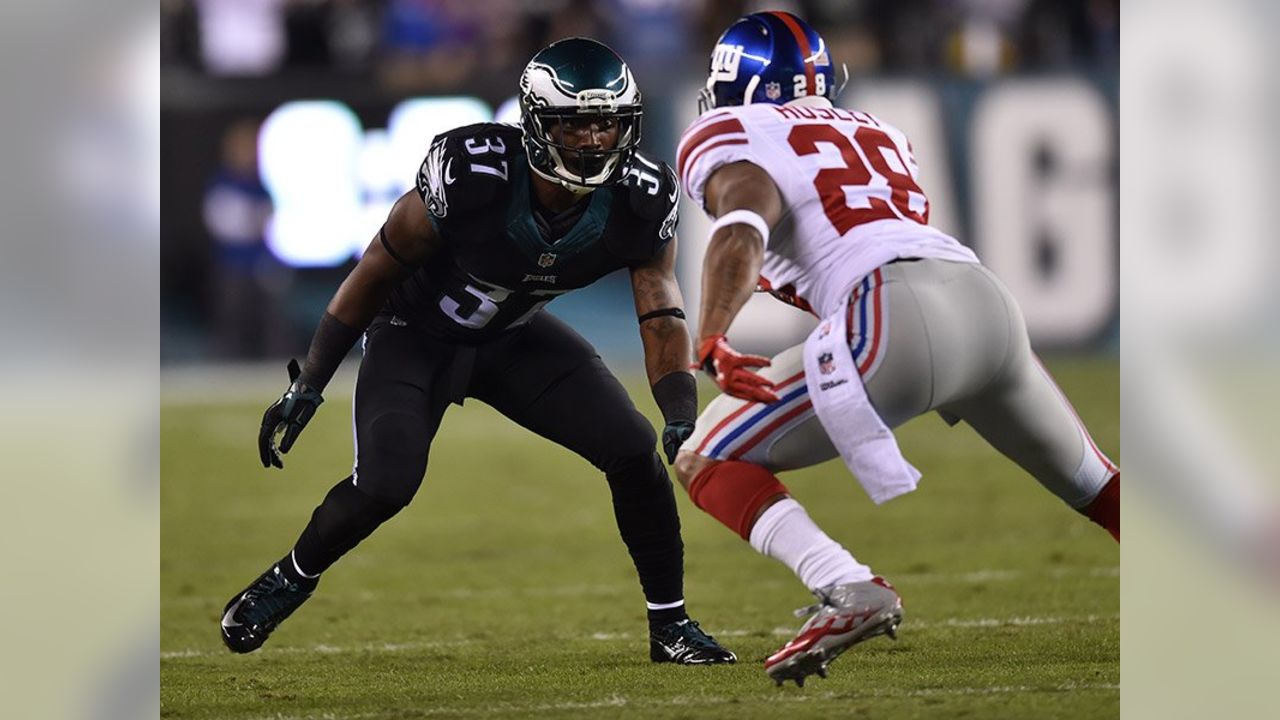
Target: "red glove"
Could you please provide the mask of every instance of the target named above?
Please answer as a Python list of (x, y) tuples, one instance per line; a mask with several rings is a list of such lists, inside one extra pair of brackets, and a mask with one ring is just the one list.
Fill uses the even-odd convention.
[(724, 335), (714, 335), (705, 338), (700, 342), (697, 353), (697, 362), (692, 368), (705, 370), (725, 393), (741, 399), (764, 403), (778, 402), (779, 398), (772, 390), (774, 383), (749, 369), (767, 367), (771, 365), (770, 359), (761, 356), (741, 354), (731, 348)]

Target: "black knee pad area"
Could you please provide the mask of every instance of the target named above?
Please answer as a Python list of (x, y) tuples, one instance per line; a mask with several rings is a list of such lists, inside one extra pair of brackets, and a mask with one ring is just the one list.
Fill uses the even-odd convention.
[(656, 459), (657, 436), (653, 428), (637, 412), (640, 422), (628, 423), (621, 427), (610, 428), (607, 436), (608, 440), (599, 467), (607, 473), (614, 472), (617, 468), (648, 462), (650, 454)]
[(656, 484), (669, 484), (670, 481), (665, 468), (655, 450), (650, 449), (645, 453), (621, 457), (612, 460), (605, 469), (607, 481), (617, 490), (621, 488), (632, 489), (642, 488)]
[(426, 469), (430, 438), (430, 432), (424, 419), (413, 413), (393, 411), (378, 415), (358, 437), (357, 487), (371, 497), (383, 502), (403, 507), (411, 501), (422, 481)]

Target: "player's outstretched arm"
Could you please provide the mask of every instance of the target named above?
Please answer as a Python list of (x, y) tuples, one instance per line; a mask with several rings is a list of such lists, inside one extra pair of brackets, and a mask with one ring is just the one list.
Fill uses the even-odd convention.
[[(336, 292), (318, 326), (302, 367), (292, 360), (289, 367), (290, 388), (264, 413), (258, 440), (260, 459), (265, 467), (284, 467), (280, 454), (288, 452), (323, 400), (321, 393), (345, 356), (382, 306), (391, 290), (431, 256), (442, 242), (428, 219), (426, 207), (416, 193), (412, 191), (402, 196), (393, 206), (386, 222), (369, 245), (361, 259)], [(282, 435), (277, 449), (276, 435)]]
[(783, 205), (780, 193), (768, 173), (753, 163), (742, 161), (719, 167), (706, 182), (705, 207), (716, 219), (704, 258), (697, 363), (711, 375), (724, 392), (741, 398), (761, 402), (772, 402), (777, 399), (770, 382), (749, 369), (770, 365), (767, 358), (739, 354), (726, 343), (725, 335), (733, 320), (754, 293), (763, 261), (768, 232), (782, 217)]
[(644, 348), (646, 369), (655, 400), (663, 414), (665, 424), (662, 439), (668, 462), (673, 462), (679, 447), (692, 432), (697, 414), (696, 383), (689, 369), (692, 358), (692, 343), (684, 317), (682, 296), (675, 275), (676, 241), (674, 237), (657, 256), (630, 270), (637, 316)]

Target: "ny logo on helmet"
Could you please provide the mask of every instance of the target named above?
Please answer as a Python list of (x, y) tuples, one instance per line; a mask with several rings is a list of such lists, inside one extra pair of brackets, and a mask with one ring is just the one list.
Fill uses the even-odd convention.
[(738, 45), (718, 44), (715, 48), (712, 56), (710, 77), (713, 82), (731, 82), (737, 79), (739, 67), (745, 47)]

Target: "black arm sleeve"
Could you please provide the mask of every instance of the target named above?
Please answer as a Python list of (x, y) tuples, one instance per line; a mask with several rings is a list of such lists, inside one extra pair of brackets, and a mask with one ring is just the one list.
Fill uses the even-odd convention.
[(696, 381), (691, 373), (682, 371), (667, 373), (652, 386), (653, 395), (666, 423), (678, 420), (695, 421), (697, 416), (697, 388)]
[(313, 337), (299, 380), (303, 384), (318, 391), (322, 391), (334, 374), (344, 358), (362, 334), (363, 330), (350, 327), (326, 311)]

